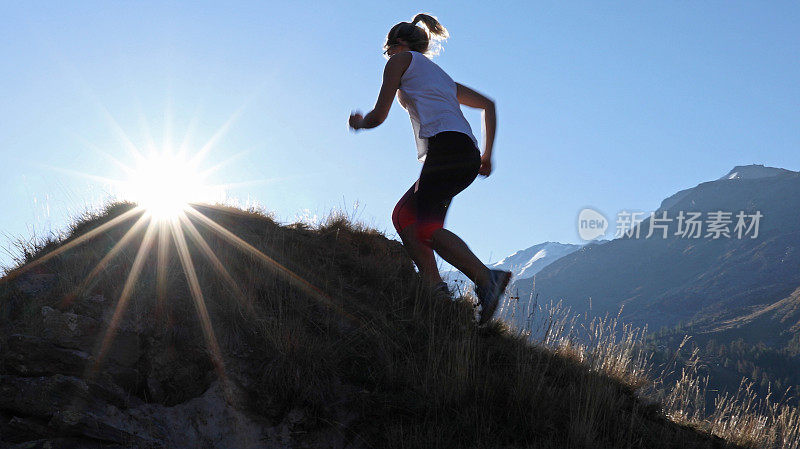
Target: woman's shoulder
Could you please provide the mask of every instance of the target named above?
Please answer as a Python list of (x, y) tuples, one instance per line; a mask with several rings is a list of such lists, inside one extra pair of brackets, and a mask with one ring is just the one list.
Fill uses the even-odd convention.
[(388, 60), (396, 59), (400, 61), (409, 61), (409, 62), (413, 59), (413, 55), (414, 51), (404, 51), (395, 54)]
[(406, 71), (411, 64), (413, 60), (413, 56), (411, 51), (407, 51), (398, 53), (390, 57), (386, 64), (387, 68), (389, 67), (393, 67), (399, 70), (403, 73)]

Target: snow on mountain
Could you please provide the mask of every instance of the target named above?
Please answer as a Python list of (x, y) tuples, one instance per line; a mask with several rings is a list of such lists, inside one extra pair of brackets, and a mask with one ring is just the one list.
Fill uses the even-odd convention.
[[(487, 264), (488, 268), (506, 270), (512, 272), (514, 280), (529, 278), (533, 276), (546, 266), (558, 259), (579, 249), (584, 245), (576, 244), (564, 244), (556, 242), (545, 242), (516, 252), (493, 264)], [(452, 288), (462, 289), (465, 285), (470, 285), (471, 281), (458, 271), (450, 271), (442, 274), (444, 278)], [(596, 244), (603, 242), (590, 242)]]
[(511, 271), (515, 278), (528, 278), (533, 276), (540, 270), (557, 259), (579, 249), (583, 245), (568, 244), (564, 244), (556, 242), (545, 242), (517, 252), (507, 257), (496, 263), (489, 265), (490, 268)]

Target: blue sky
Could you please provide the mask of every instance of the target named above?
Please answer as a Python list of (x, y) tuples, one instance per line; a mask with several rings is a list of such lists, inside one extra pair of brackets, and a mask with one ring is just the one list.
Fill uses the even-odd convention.
[[(446, 225), (465, 239), (483, 260), (494, 260), (541, 241), (579, 242), (575, 221), (580, 210), (588, 206), (612, 216), (621, 209), (650, 210), (675, 191), (722, 176), (735, 165), (757, 163), (799, 170), (800, 162), (800, 2), (460, 2), (457, 8), (453, 2), (101, 2), (4, 2), (0, 7), (0, 168), (0, 246), (61, 230), (82, 211), (102, 203), (112, 191), (104, 183), (85, 175), (119, 178), (124, 174), (104, 153), (126, 163), (133, 163), (120, 134), (142, 149), (150, 142), (180, 144), (191, 127), (190, 148), (199, 149), (228, 122), (208, 156), (207, 167), (229, 160), (211, 179), (217, 183), (242, 183), (227, 192), (243, 204), (259, 204), (287, 223), (302, 215), (323, 216), (340, 207), (393, 236), (390, 216), (394, 204), (420, 172), (408, 114), (395, 102), (387, 120), (377, 129), (351, 134), (345, 125), (351, 109), (367, 112), (375, 103), (385, 62), (380, 49), (389, 27), (425, 11), (437, 16), (452, 35), (435, 61), (456, 80), (495, 99), (498, 111), (495, 174), (477, 181), (454, 200)], [(477, 135), (481, 128), (479, 112), (463, 108)], [(11, 255), (2, 250), (0, 264), (8, 265)]]

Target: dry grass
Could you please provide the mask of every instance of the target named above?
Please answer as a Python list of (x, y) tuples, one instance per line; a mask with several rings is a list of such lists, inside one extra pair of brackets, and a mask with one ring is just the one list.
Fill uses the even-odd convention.
[[(675, 383), (667, 384), (662, 379), (671, 378), (680, 352), (688, 341), (688, 337), (680, 344), (673, 359), (664, 366), (654, 367), (643, 343), (646, 330), (619, 323), (619, 316), (588, 319), (586, 315), (573, 314), (559, 303), (542, 306), (534, 300), (521, 303), (511, 300), (501, 312), (512, 323), (521, 312), (525, 318), (523, 328), (514, 330), (536, 345), (546, 347), (558, 354), (566, 355), (586, 365), (588, 369), (604, 373), (630, 386), (642, 400), (656, 404), (670, 420), (722, 438), (727, 441), (744, 447), (794, 449), (800, 448), (800, 414), (797, 408), (787, 404), (786, 392), (776, 400), (772, 395), (761, 397), (753, 391), (752, 384), (743, 379), (737, 392), (733, 394), (710, 395), (708, 390), (709, 378), (700, 376), (698, 369), (702, 362), (696, 349)], [(706, 402), (709, 397), (715, 398), (711, 407)]]

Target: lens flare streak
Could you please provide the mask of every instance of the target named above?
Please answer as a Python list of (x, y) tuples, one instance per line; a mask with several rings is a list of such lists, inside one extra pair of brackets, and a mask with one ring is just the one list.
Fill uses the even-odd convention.
[(146, 215), (142, 215), (134, 224), (98, 263), (71, 295), (70, 295), (62, 302), (62, 306), (68, 305), (71, 300), (85, 291), (88, 286), (107, 265), (109, 261), (113, 259), (121, 249), (128, 245), (130, 241), (144, 225), (148, 223)]
[(144, 212), (139, 207), (126, 212), (104, 224), (97, 227), (37, 259), (19, 268), (14, 270), (4, 277), (4, 281), (9, 281), (13, 280), (20, 275), (77, 246), (114, 227), (126, 221), (135, 215)]
[(187, 281), (190, 287), (196, 309), (200, 317), (202, 326), (208, 347), (211, 352), (214, 365), (220, 377), (224, 379), (225, 375), (222, 356), (208, 313), (203, 295), (185, 238), (179, 223), (175, 222), (171, 222), (172, 235), (175, 242)]
[(193, 240), (199, 247), (209, 261), (233, 291), (240, 304), (246, 308), (248, 313), (254, 313), (252, 303), (248, 301), (236, 282), (222, 263), (217, 257), (214, 252), (200, 234), (197, 229), (185, 215), (180, 215), (180, 222), (189, 233)]
[(167, 273), (167, 266), (170, 246), (169, 235), (166, 223), (160, 221), (159, 225), (159, 233), (157, 254), (156, 293), (156, 309), (157, 313), (164, 309), (166, 299)]
[(96, 372), (102, 363), (103, 359), (109, 350), (119, 324), (125, 312), (126, 306), (138, 278), (140, 274), (154, 238), (156, 229), (155, 223), (151, 220), (135, 257), (134, 261), (116, 305), (114, 313), (108, 326), (95, 360), (93, 372)]
[(200, 222), (230, 241), (244, 251), (256, 257), (274, 269), (293, 285), (297, 287), (328, 307), (338, 312), (345, 317), (353, 321), (359, 320), (342, 309), (339, 305), (334, 303), (329, 296), (318, 288), (268, 256), (263, 253), (231, 232), (191, 207), (188, 207), (187, 212), (194, 217), (198, 218)]

